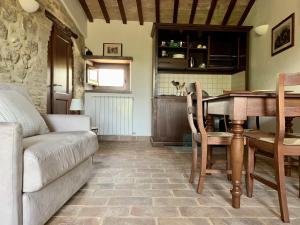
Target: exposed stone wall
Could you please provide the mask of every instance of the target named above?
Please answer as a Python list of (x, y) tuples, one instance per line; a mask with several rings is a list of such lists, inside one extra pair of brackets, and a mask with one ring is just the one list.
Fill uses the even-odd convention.
[(52, 26), (52, 22), (44, 15), (45, 8), (49, 11), (79, 35), (78, 40), (73, 40), (74, 44), (73, 50), (74, 54), (74, 93), (75, 97), (81, 97), (83, 93), (83, 85), (84, 61), (81, 56), (84, 51), (84, 38), (77, 29), (75, 25), (67, 13), (60, 1), (56, 0), (38, 0), (41, 6), (38, 12), (29, 14), (22, 9), (17, 0), (0, 0), (0, 82), (11, 82), (23, 84), (27, 89), (32, 97), (35, 104), (41, 113), (46, 113), (47, 95), (47, 67), (48, 43), (50, 36)]

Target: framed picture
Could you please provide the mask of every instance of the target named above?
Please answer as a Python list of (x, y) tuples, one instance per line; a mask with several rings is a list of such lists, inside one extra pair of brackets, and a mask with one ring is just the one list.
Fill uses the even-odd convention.
[(294, 13), (288, 17), (281, 22), (279, 24), (272, 28), (272, 43), (271, 50), (272, 56), (273, 56), (293, 46), (294, 46), (294, 23), (295, 17)]
[(122, 43), (104, 43), (103, 46), (103, 56), (122, 56)]

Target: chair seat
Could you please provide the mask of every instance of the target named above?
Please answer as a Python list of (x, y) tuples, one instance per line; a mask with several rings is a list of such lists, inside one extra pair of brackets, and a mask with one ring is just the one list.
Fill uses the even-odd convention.
[(300, 133), (288, 133), (287, 136), (293, 136), (300, 137)]
[[(284, 141), (284, 145), (300, 145), (300, 138), (285, 138)], [(274, 144), (275, 140), (275, 137), (261, 137), (263, 138), (259, 138), (259, 140)]]
[(207, 136), (210, 137), (231, 137), (234, 135), (232, 133), (226, 132), (207, 132)]
[(244, 136), (246, 136), (248, 138), (260, 139), (261, 138), (274, 137), (274, 133), (269, 132), (265, 132), (258, 130), (249, 130), (244, 132)]
[[(275, 135), (274, 133), (258, 131), (252, 131), (248, 132), (245, 132), (245, 136), (248, 138), (256, 139), (260, 141), (262, 141), (273, 144), (275, 143)], [(286, 138), (284, 140), (284, 145), (300, 145), (300, 134), (298, 133), (291, 133), (287, 135), (290, 136)], [(290, 137), (292, 136), (294, 136), (295, 137)]]
[(92, 131), (74, 131), (72, 132), (54, 132), (42, 135), (35, 136), (27, 138), (24, 138), (23, 142), (24, 152), (24, 169), (23, 192), (31, 192), (38, 191), (51, 182), (62, 176), (69, 171), (78, 165), (97, 151), (97, 139)]

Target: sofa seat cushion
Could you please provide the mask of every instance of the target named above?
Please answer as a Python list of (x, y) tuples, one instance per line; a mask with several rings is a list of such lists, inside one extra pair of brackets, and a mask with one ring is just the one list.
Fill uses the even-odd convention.
[(93, 132), (87, 131), (75, 131), (71, 132), (55, 132), (31, 137), (23, 139), (24, 153), (24, 169), (23, 192), (32, 192), (40, 190), (49, 183), (60, 177), (69, 171), (97, 151), (98, 147), (98, 142), (97, 137)]

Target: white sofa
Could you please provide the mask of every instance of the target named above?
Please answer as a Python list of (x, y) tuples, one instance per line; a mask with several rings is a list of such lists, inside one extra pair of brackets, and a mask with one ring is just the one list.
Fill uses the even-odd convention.
[(46, 223), (64, 203), (86, 183), (91, 173), (92, 165), (92, 156), (98, 149), (98, 143), (96, 135), (90, 131), (90, 118), (86, 116), (74, 115), (47, 115), (44, 118), (51, 132), (23, 138), (21, 123), (13, 122), (0, 122), (0, 224), (7, 225), (41, 225)]

